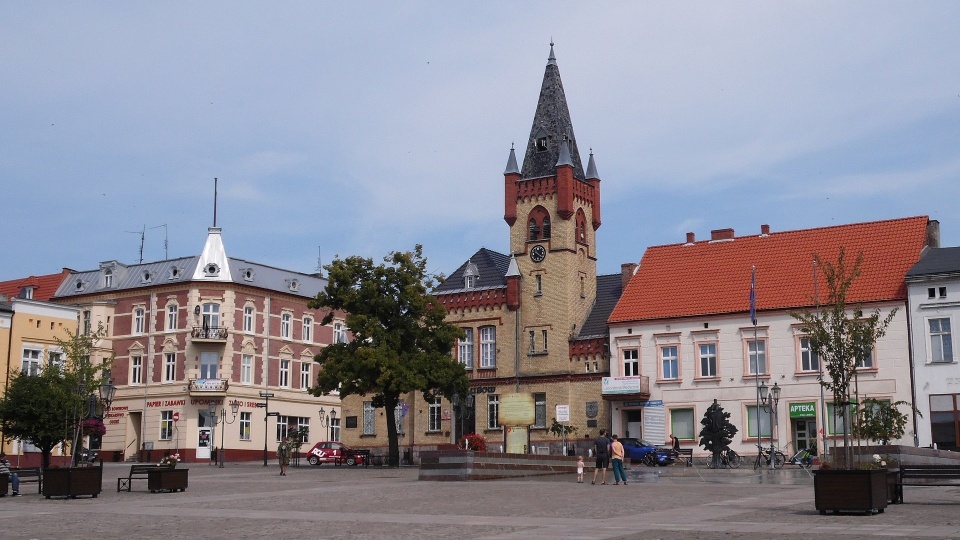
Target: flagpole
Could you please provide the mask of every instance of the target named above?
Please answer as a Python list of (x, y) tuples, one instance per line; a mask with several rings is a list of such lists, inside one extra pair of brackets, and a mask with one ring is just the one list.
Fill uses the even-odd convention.
[[(818, 455), (822, 463), (825, 458), (827, 451), (827, 415), (825, 397), (825, 393), (823, 383), (823, 361), (818, 356), (818, 361), (820, 388), (821, 420), (821, 440), (822, 440), (820, 452)], [(819, 315), (818, 271), (818, 266), (815, 258), (813, 261), (813, 276), (814, 298), (815, 310)], [(811, 355), (813, 351), (811, 347)]]
[(754, 264), (751, 268), (750, 303), (750, 316), (754, 331), (754, 338), (753, 342), (755, 355), (755, 364), (754, 368), (755, 374), (756, 400), (757, 444), (758, 450), (758, 460), (762, 450), (762, 437), (760, 411), (759, 354), (759, 350), (756, 311), (756, 268)]

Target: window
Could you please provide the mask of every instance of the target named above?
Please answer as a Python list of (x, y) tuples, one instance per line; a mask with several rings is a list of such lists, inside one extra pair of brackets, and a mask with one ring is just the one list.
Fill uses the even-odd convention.
[(947, 296), (947, 288), (945, 287), (939, 287), (938, 291), (939, 293), (939, 297), (942, 298), (946, 298)]
[(930, 333), (931, 351), (931, 362), (944, 362), (949, 363), (953, 361), (952, 346), (952, 338), (949, 318), (928, 319)]
[(34, 376), (41, 374), (41, 366), (42, 350), (36, 349), (25, 349), (23, 351), (21, 368), (21, 372), (27, 375)]
[(458, 341), (458, 360), (467, 368), (473, 368), (473, 329), (469, 328), (462, 329), (465, 334), (464, 338)]
[(164, 361), (163, 382), (171, 382), (176, 380), (176, 353), (165, 353), (164, 357)]
[(48, 351), (47, 355), (48, 357), (48, 365), (53, 366), (57, 366), (62, 372), (65, 368), (65, 359), (63, 353), (59, 351)]
[(928, 299), (934, 299), (936, 296), (936, 288), (934, 287), (929, 287), (928, 290)]
[[(827, 403), (828, 435), (842, 435), (844, 432), (844, 408), (835, 406), (833, 403)], [(852, 405), (845, 407), (849, 410), (849, 418), (853, 421), (855, 413), (854, 407)]]
[(548, 350), (548, 334), (547, 330), (543, 330), (541, 331), (542, 339), (542, 344), (543, 348), (542, 350), (545, 354)]
[(375, 435), (375, 409), (371, 401), (365, 401), (363, 404), (363, 416), (362, 435)]
[(536, 351), (535, 331), (529, 331), (529, 352), (531, 353), (535, 353)]
[(340, 418), (330, 418), (330, 441), (340, 441)]
[(674, 409), (670, 410), (670, 431), (677, 439), (686, 440), (695, 440), (696, 436), (696, 428), (698, 424), (695, 420), (694, 409), (689, 408), (683, 409)]
[(662, 376), (663, 379), (678, 379), (679, 377), (678, 368), (678, 346), (665, 346), (660, 348), (661, 354)]
[(409, 407), (406, 403), (399, 403), (395, 408), (395, 421), (397, 433), (402, 436), (405, 433), (404, 428), (404, 418)]
[(310, 387), (311, 383), (311, 366), (309, 362), (305, 361), (300, 363), (300, 388), (305, 391)]
[(345, 327), (343, 323), (339, 322), (334, 322), (334, 343), (347, 343), (347, 335)]
[(144, 334), (145, 318), (145, 311), (143, 307), (139, 307), (134, 309), (134, 334)]
[(142, 356), (136, 355), (130, 357), (130, 385), (138, 385), (143, 383), (143, 369)]
[(531, 217), (529, 224), (529, 240), (537, 240), (540, 236), (540, 229), (535, 218)]
[(253, 355), (247, 354), (243, 354), (241, 357), (241, 372), (240, 370), (241, 383), (249, 385), (253, 383), (252, 371), (253, 369)]
[(475, 287), (476, 285), (476, 277), (478, 276), (471, 275), (467, 275), (464, 277), (465, 283), (465, 288), (470, 289)]
[(749, 359), (748, 372), (750, 375), (763, 374), (767, 373), (765, 354), (765, 340), (747, 340), (747, 346)]
[(716, 343), (701, 343), (698, 348), (699, 350), (699, 357), (700, 377), (717, 377), (717, 354)]
[(547, 428), (547, 414), (546, 393), (534, 393), (533, 395), (535, 407), (535, 416), (533, 428)]
[(499, 396), (496, 394), (488, 394), (487, 413), (487, 429), (500, 429), (500, 426), (498, 422), (499, 400)]
[(441, 420), (442, 418), (441, 401), (440, 397), (434, 397), (428, 404), (428, 431), (433, 432), (437, 432), (441, 431)]
[(543, 294), (542, 281), (542, 275), (538, 274), (535, 277), (536, 288), (535, 292), (535, 296), (540, 296)]
[(160, 426), (160, 431), (159, 440), (172, 440), (174, 427), (173, 416), (173, 410), (165, 410), (161, 411)]
[(639, 353), (638, 349), (628, 349), (623, 351), (623, 376), (627, 377), (634, 376), (639, 376)]
[(171, 304), (167, 306), (167, 312), (166, 329), (169, 333), (169, 331), (175, 331), (178, 326), (178, 306), (175, 304)]
[(219, 355), (215, 352), (201, 352), (200, 361), (200, 379), (216, 379), (218, 376)]
[(104, 277), (104, 286), (105, 288), (109, 288), (113, 286), (113, 275), (112, 270), (107, 269), (109, 270), (105, 270)]
[(869, 370), (874, 368), (873, 353), (872, 347), (863, 357), (857, 359), (856, 364), (856, 369), (865, 369)]
[(932, 441), (939, 449), (956, 451), (960, 445), (957, 428), (960, 423), (960, 414), (956, 402), (957, 394), (947, 394), (943, 395), (929, 395), (930, 411), (930, 421)]
[(252, 412), (241, 412), (239, 418), (240, 440), (247, 441), (251, 440), (251, 434)]
[(244, 333), (250, 334), (254, 333), (254, 308), (250, 306), (244, 307), (243, 318), (243, 329)]
[(91, 310), (84, 310), (82, 314), (82, 333), (85, 335), (89, 335), (91, 332), (91, 323), (92, 325), (91, 316)]
[(289, 388), (290, 384), (290, 365), (291, 361), (288, 359), (280, 359), (279, 366), (279, 386), (285, 388)]
[(313, 321), (312, 317), (304, 316), (302, 320), (302, 341), (309, 343), (312, 342), (312, 333)]
[(205, 328), (219, 328), (220, 324), (219, 319), (219, 311), (220, 307), (219, 304), (213, 303), (205, 303), (202, 307), (202, 326)]
[(281, 337), (285, 339), (290, 339), (291, 335), (291, 322), (292, 316), (288, 313), (283, 313), (281, 317), (281, 324), (280, 329)]
[(801, 361), (800, 370), (808, 372), (819, 371), (820, 367), (820, 363), (819, 358), (815, 350), (812, 348), (811, 341), (808, 337), (801, 337), (799, 341), (800, 343), (800, 356)]
[[(755, 405), (748, 405), (746, 408), (748, 431), (748, 437), (755, 439), (758, 437), (758, 419), (759, 421), (759, 436), (763, 438), (771, 438), (771, 420), (770, 413), (761, 407), (760, 409)], [(759, 410), (759, 419), (758, 417)]]
[(543, 152), (547, 150), (547, 137), (538, 137), (536, 140), (536, 148), (537, 152)]
[(496, 367), (496, 328), (493, 326), (486, 326), (479, 329), (480, 335), (481, 355), (480, 368), (492, 368)]
[(545, 239), (549, 239), (551, 236), (551, 223), (549, 215), (543, 216), (542, 227), (542, 237)]

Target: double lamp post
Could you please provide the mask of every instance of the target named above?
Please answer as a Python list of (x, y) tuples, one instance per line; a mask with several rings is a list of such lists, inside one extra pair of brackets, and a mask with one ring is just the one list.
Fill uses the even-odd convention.
[[(771, 422), (769, 463), (771, 469), (776, 468), (775, 450), (774, 443), (774, 432), (778, 423), (778, 405), (780, 398), (782, 388), (775, 382), (773, 387), (768, 387), (764, 380), (758, 388), (758, 395), (761, 403), (761, 407), (769, 413)], [(760, 432), (758, 428), (758, 437)]]
[[(229, 403), (232, 413), (232, 419), (226, 422), (226, 408), (221, 408), (218, 420), (216, 412), (217, 403), (212, 401), (208, 404), (208, 411), (213, 423), (215, 429), (219, 426), (226, 424), (233, 424), (236, 420), (240, 404), (239, 400), (235, 400)], [(219, 456), (217, 456), (219, 468), (223, 468), (225, 454), (224, 443), (225, 427), (221, 429), (221, 444), (219, 448)]]

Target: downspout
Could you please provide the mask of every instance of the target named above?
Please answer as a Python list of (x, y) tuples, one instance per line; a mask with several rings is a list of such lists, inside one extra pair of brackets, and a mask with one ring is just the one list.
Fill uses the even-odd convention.
[[(905, 304), (906, 308), (907, 334), (908, 342), (908, 357), (910, 372), (911, 404), (912, 413), (911, 415), (913, 423), (913, 440), (914, 447), (919, 447), (918, 426), (918, 411), (916, 405), (916, 391), (915, 368), (913, 349), (913, 344), (912, 313), (910, 305), (909, 285), (907, 291), (907, 295)], [(933, 442), (931, 437), (931, 447)]]

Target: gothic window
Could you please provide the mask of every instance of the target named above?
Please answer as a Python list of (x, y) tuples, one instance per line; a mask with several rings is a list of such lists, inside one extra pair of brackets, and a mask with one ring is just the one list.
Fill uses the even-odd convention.
[(530, 213), (528, 229), (529, 229), (529, 240), (533, 241), (543, 239), (549, 239), (551, 235), (551, 224), (548, 211), (543, 206), (536, 206)]
[(540, 229), (535, 218), (531, 216), (529, 223), (529, 240), (538, 240), (540, 233)]
[(542, 227), (542, 233), (544, 239), (549, 239), (551, 235), (551, 228), (550, 219), (548, 215), (543, 218)]

